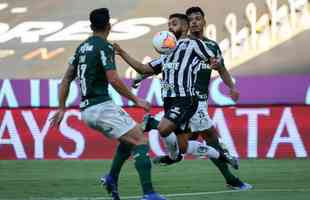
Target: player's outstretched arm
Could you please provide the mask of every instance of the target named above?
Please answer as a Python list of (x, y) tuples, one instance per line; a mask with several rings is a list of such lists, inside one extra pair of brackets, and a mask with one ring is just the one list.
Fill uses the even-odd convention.
[(239, 100), (239, 93), (236, 88), (234, 83), (230, 74), (226, 68), (227, 67), (221, 66), (223, 67), (219, 67), (217, 70), (219, 73), (222, 80), (224, 81), (225, 85), (227, 85), (229, 87), (230, 91), (230, 95), (231, 97), (235, 102)]
[(139, 73), (142, 74), (146, 74), (150, 76), (155, 73), (153, 69), (147, 64), (144, 64), (130, 56), (125, 50), (121, 48), (118, 44), (114, 43), (113, 45), (114, 49), (119, 56), (128, 64), (135, 70)]
[(150, 104), (146, 101), (134, 95), (122, 81), (115, 70), (111, 69), (106, 71), (106, 76), (108, 80), (108, 81), (118, 93), (132, 101), (138, 106), (142, 108), (146, 111), (148, 112), (150, 109)]
[(63, 78), (60, 86), (59, 101), (59, 108), (57, 112), (55, 114), (50, 120), (51, 120), (51, 125), (52, 127), (56, 126), (58, 127), (62, 120), (65, 112), (65, 104), (69, 93), (70, 87), (71, 82), (75, 79), (76, 75), (76, 68), (72, 65), (70, 64)]

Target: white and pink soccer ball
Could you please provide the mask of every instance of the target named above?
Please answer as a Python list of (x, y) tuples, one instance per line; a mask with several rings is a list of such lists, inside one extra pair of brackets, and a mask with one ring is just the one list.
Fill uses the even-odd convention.
[(177, 42), (176, 38), (174, 34), (168, 31), (161, 31), (157, 33), (156, 33), (153, 38), (152, 42), (153, 46), (158, 53), (161, 54), (169, 54), (175, 49)]

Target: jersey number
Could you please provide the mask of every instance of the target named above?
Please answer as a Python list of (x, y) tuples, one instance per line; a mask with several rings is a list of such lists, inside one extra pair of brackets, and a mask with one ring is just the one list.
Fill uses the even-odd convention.
[(87, 90), (86, 80), (85, 77), (85, 73), (87, 66), (87, 64), (83, 64), (79, 65), (78, 75), (80, 79), (81, 89), (83, 97), (84, 96), (86, 96)]

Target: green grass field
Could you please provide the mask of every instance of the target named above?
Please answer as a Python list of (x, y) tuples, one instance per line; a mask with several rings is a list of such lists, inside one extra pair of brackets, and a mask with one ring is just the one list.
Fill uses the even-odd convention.
[[(175, 165), (167, 167), (153, 166), (153, 181), (156, 188), (160, 193), (166, 195), (168, 199), (175, 200), (200, 200), (204, 199), (213, 200), (222, 200), (226, 199), (233, 200), (310, 200), (310, 160), (241, 160), (241, 170), (233, 171), (242, 178), (256, 187), (251, 191), (241, 192), (235, 192), (228, 190), (225, 186), (223, 179), (211, 162), (203, 160), (187, 160)], [(24, 161), (0, 161), (0, 200), (20, 199), (39, 200), (59, 199), (62, 200), (80, 200), (87, 199), (92, 200), (109, 199), (107, 194), (103, 188), (98, 184), (98, 179), (104, 172), (108, 171), (111, 161), (80, 160), (52, 161), (41, 160), (31, 161)], [(122, 199), (140, 199), (132, 196), (140, 195), (140, 188), (137, 174), (133, 166), (133, 161), (129, 161), (125, 165), (120, 180), (120, 191)]]

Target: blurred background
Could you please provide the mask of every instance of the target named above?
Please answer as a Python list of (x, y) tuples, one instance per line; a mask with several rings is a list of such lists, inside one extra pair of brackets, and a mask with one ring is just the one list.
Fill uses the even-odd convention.
[[(189, 6), (200, 6), (206, 13), (207, 26), (205, 32), (205, 36), (218, 42), (224, 56), (226, 65), (232, 75), (241, 94), (239, 102), (235, 102), (230, 99), (227, 88), (214, 71), (209, 90), (210, 113), (218, 127), (223, 140), (227, 143), (234, 155), (245, 158), (294, 157), (308, 157), (310, 145), (309, 136), (310, 127), (308, 122), (310, 98), (310, 58), (308, 48), (310, 44), (310, 3), (306, 0), (251, 0), (185, 1), (91, 1), (69, 0), (41, 1), (37, 0), (21, 1), (0, 1), (0, 102), (1, 108), (0, 159), (31, 158), (112, 158), (111, 149), (99, 156), (91, 149), (91, 156), (87, 155), (85, 126), (80, 122), (79, 103), (79, 87), (77, 82), (72, 83), (69, 97), (67, 102), (68, 109), (68, 120), (64, 120), (67, 127), (60, 130), (60, 138), (57, 131), (49, 129), (49, 118), (58, 105), (58, 95), (60, 81), (67, 67), (68, 59), (80, 43), (91, 35), (88, 19), (89, 11), (99, 7), (108, 7), (111, 11), (112, 30), (109, 39), (112, 43), (116, 42), (138, 59), (145, 62), (158, 57), (151, 44), (151, 39), (156, 32), (167, 29), (167, 17), (173, 12), (184, 12)], [(152, 113), (155, 114), (162, 110), (162, 103), (159, 78), (155, 77), (144, 81), (139, 88), (131, 90), (136, 94), (148, 100), (153, 106)], [(110, 87), (110, 92), (114, 101), (128, 110), (136, 120), (141, 121), (144, 113), (133, 105), (133, 103), (123, 98)], [(46, 127), (46, 135), (51, 137), (51, 144), (42, 144), (41, 153), (37, 155), (26, 151), (36, 152), (36, 140), (31, 136), (34, 130), (44, 131)], [(130, 88), (131, 79), (138, 75), (117, 56), (118, 72)], [(61, 156), (52, 151), (48, 153), (44, 152), (45, 148), (50, 149), (58, 147), (58, 143), (63, 143), (74, 149), (80, 147), (81, 149), (73, 155), (65, 153)], [(160, 147), (155, 145), (153, 154), (164, 154)], [(18, 155), (17, 146), (24, 153)], [(13, 134), (21, 136), (17, 141)], [(90, 139), (90, 143), (101, 144)], [(99, 136), (104, 143), (108, 140)], [(74, 132), (81, 133), (79, 138)], [(108, 142), (112, 147), (115, 143)], [(23, 113), (26, 108), (28, 114)]]
[[(0, 5), (0, 17), (1, 21), (0, 28), (0, 45), (1, 71), (0, 78), (60, 78), (64, 72), (67, 60), (72, 54), (79, 43), (91, 34), (88, 22), (88, 15), (91, 10), (98, 7), (109, 7), (111, 12), (113, 28), (110, 37), (111, 42), (117, 42), (134, 56), (142, 60), (146, 57), (153, 58), (157, 56), (152, 48), (151, 39), (156, 32), (167, 29), (167, 17), (173, 12), (185, 12), (186, 8), (195, 5), (199, 5), (204, 9), (208, 26), (206, 30), (206, 35), (215, 40), (220, 44), (225, 56), (227, 65), (232, 68), (233, 75), (271, 75), (288, 74), (293, 75), (309, 73), (309, 65), (310, 59), (306, 50), (309, 44), (309, 30), (310, 25), (308, 4), (307, 0), (287, 0), (269, 1), (270, 6), (263, 0), (239, 0), (229, 1), (225, 0), (211, 1), (168, 1), (160, 0), (155, 2), (134, 0), (128, 1), (115, 1), (103, 0), (93, 1), (69, 0), (41, 1), (37, 0), (21, 1), (10, 0), (6, 2), (2, 1)], [(130, 78), (130, 73), (127, 65), (118, 60), (119, 64), (119, 71), (122, 76)], [(253, 46), (252, 40), (255, 40), (255, 46)]]
[[(112, 29), (109, 39), (112, 43), (118, 43), (134, 57), (145, 63), (158, 56), (152, 46), (151, 40), (155, 33), (167, 29), (168, 16), (175, 12), (184, 12), (188, 7), (199, 6), (205, 11), (208, 24), (205, 31), (205, 36), (218, 42), (224, 55), (226, 65), (233, 77), (240, 92), (240, 101), (236, 103), (231, 100), (227, 89), (217, 75), (213, 72), (209, 90), (210, 117), (214, 120), (222, 139), (233, 155), (245, 159), (293, 159), (284, 165), (275, 162), (274, 168), (301, 169), (299, 177), (304, 188), (310, 188), (309, 178), (303, 177), (304, 170), (309, 170), (310, 136), (310, 58), (309, 54), (310, 38), (310, 4), (308, 0), (218, 0), (214, 1), (162, 0), (153, 1), (131, 0), (127, 1), (117, 0), (0, 0), (0, 161), (0, 177), (6, 176), (3, 185), (14, 179), (11, 172), (20, 170), (19, 165), (26, 165), (22, 162), (14, 163), (13, 160), (111, 159), (113, 155), (116, 143), (107, 139), (95, 131), (88, 128), (82, 123), (79, 108), (79, 83), (73, 82), (67, 104), (68, 109), (59, 130), (51, 129), (49, 119), (53, 114), (58, 105), (58, 95), (60, 81), (67, 67), (68, 60), (77, 46), (91, 34), (88, 19), (89, 11), (99, 7), (108, 7), (111, 12)], [(153, 106), (151, 113), (156, 114), (162, 111), (162, 101), (160, 91), (160, 81), (157, 76), (144, 81), (139, 88), (131, 90), (136, 94), (150, 101)], [(122, 98), (111, 88), (110, 92), (114, 101), (125, 108), (133, 118), (141, 122), (145, 113), (126, 99)], [(5, 191), (0, 198), (4, 199), (21, 197), (23, 199), (32, 195), (24, 191), (7, 192), (16, 185), (24, 184), (28, 177), (21, 174), (21, 182), (12, 182), (10, 187), (0, 186), (0, 190)], [(118, 72), (130, 88), (131, 79), (138, 75), (117, 57)], [(155, 129), (149, 135), (152, 156), (165, 154)], [(256, 161), (244, 161), (246, 166), (259, 166), (258, 172), (247, 171), (249, 178), (253, 174), (263, 178), (269, 165), (257, 165)], [(277, 179), (278, 182), (269, 182), (275, 185), (281, 182), (289, 184), (289, 188), (299, 181)], [(31, 175), (34, 169), (32, 163), (28, 165)], [(291, 171), (281, 171), (286, 177)], [(264, 183), (257, 180), (251, 179), (259, 185)], [(43, 193), (34, 193), (35, 198)], [(300, 164), (298, 159), (306, 159)], [(72, 195), (69, 191), (65, 196)]]

